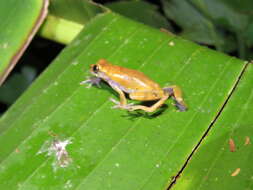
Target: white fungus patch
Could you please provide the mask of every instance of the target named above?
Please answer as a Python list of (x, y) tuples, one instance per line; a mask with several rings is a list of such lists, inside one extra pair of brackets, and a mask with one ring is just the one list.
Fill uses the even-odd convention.
[(2, 48), (5, 49), (9, 46), (7, 42), (2, 44)]
[(129, 43), (129, 39), (126, 39), (124, 42), (124, 44), (128, 44)]
[(73, 46), (78, 46), (81, 42), (81, 40), (75, 40), (77, 41), (73, 42)]
[(0, 170), (2, 173), (5, 169), (6, 171), (6, 167), (2, 165), (0, 166)]
[(97, 153), (100, 153), (98, 154), (102, 153), (102, 150), (97, 150)]
[(72, 65), (76, 66), (78, 63), (78, 61), (76, 60), (72, 62)]
[(115, 166), (118, 167), (121, 165), (119, 163), (115, 163)]
[(47, 93), (48, 91), (48, 89), (46, 87), (44, 90), (43, 88), (43, 93)]
[(64, 167), (68, 166), (69, 162), (70, 164), (71, 159), (70, 159), (67, 151), (66, 150), (66, 146), (71, 143), (71, 141), (67, 139), (67, 140), (62, 141), (58, 140), (54, 140), (49, 149), (48, 152), (49, 155), (55, 155), (57, 160), (60, 167)]
[(43, 179), (47, 177), (45, 175), (41, 175), (40, 178)]
[(17, 186), (18, 190), (19, 189), (22, 187), (22, 183), (18, 183)]
[(92, 36), (92, 34), (89, 34), (85, 36), (84, 39), (87, 40), (91, 38)]
[(126, 63), (130, 60), (127, 58), (123, 58), (123, 62)]
[(169, 41), (169, 46), (174, 46), (175, 44), (172, 40), (170, 43)]
[(101, 30), (104, 31), (108, 30), (108, 27), (105, 27)]
[(59, 140), (47, 141), (43, 144), (41, 148), (38, 152), (37, 154), (41, 154), (45, 152), (47, 152), (47, 156), (51, 156), (55, 157), (56, 160), (57, 161), (52, 163), (54, 170), (58, 167), (67, 167), (70, 163), (72, 160), (69, 156), (69, 155), (66, 149), (67, 145), (71, 144), (72, 143), (70, 139), (66, 139), (68, 140), (62, 140), (64, 141)]
[(67, 189), (68, 189), (72, 187), (73, 185), (71, 181), (72, 180), (69, 180), (65, 183), (64, 188)]

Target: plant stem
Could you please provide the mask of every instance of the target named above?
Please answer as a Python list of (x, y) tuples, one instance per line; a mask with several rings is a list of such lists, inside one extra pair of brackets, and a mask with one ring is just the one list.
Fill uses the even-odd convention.
[(46, 19), (39, 32), (39, 35), (45, 38), (64, 44), (69, 44), (78, 34), (83, 28), (84, 26), (80, 24), (73, 22), (59, 17), (51, 16), (53, 15), (48, 15)]

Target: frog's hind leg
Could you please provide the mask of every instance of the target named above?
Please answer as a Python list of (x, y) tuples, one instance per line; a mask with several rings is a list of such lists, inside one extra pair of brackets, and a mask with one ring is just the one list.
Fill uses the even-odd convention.
[(182, 96), (182, 92), (180, 88), (178, 86), (174, 85), (172, 86), (171, 86), (163, 88), (163, 89), (166, 95), (167, 94), (168, 94), (173, 97), (173, 98), (176, 102), (176, 107), (181, 111), (186, 111), (187, 107), (184, 101), (183, 100)]
[[(147, 112), (153, 112), (163, 105), (166, 100), (168, 99), (169, 95), (170, 94), (164, 94), (161, 99), (158, 99), (160, 100), (151, 106), (150, 107), (141, 105), (135, 105), (129, 106), (129, 110), (128, 108), (129, 111), (139, 110), (143, 110)], [(131, 93), (130, 96), (131, 98)]]

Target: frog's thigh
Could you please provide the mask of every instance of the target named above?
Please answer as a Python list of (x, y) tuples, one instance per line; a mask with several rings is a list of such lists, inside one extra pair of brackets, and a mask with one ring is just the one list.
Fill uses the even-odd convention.
[(161, 99), (150, 107), (145, 106), (141, 105), (135, 105), (131, 106), (130, 110), (132, 111), (137, 110), (143, 110), (147, 112), (152, 112), (154, 111), (164, 104), (164, 102), (168, 99), (169, 95), (170, 94), (165, 94)]
[(161, 98), (160, 94), (155, 93), (151, 91), (147, 92), (143, 92), (137, 91), (135, 92), (133, 92), (129, 94), (129, 96), (132, 100), (147, 101), (152, 100), (150, 101), (155, 100), (161, 99)]

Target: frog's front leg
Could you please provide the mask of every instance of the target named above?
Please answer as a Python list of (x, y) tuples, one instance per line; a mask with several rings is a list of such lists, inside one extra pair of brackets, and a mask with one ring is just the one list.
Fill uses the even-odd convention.
[(107, 81), (110, 86), (118, 93), (120, 97), (120, 101), (118, 101), (112, 98), (110, 98), (111, 101), (117, 105), (113, 106), (113, 108), (117, 108), (124, 109), (130, 110), (128, 109), (133, 105), (131, 104), (127, 104), (127, 100), (123, 91), (121, 88), (121, 86), (117, 83), (116, 83), (113, 81), (109, 80)]
[(187, 107), (184, 101), (183, 100), (182, 96), (182, 92), (180, 88), (178, 86), (174, 85), (172, 86), (171, 86), (163, 88), (164, 92), (168, 94), (173, 97), (173, 98), (176, 102), (176, 107), (181, 111), (186, 111)]
[(102, 79), (97, 77), (90, 77), (90, 78), (79, 83), (82, 85), (84, 84), (88, 84), (87, 88), (89, 88), (93, 85), (97, 85), (96, 86), (100, 87), (100, 83)]

